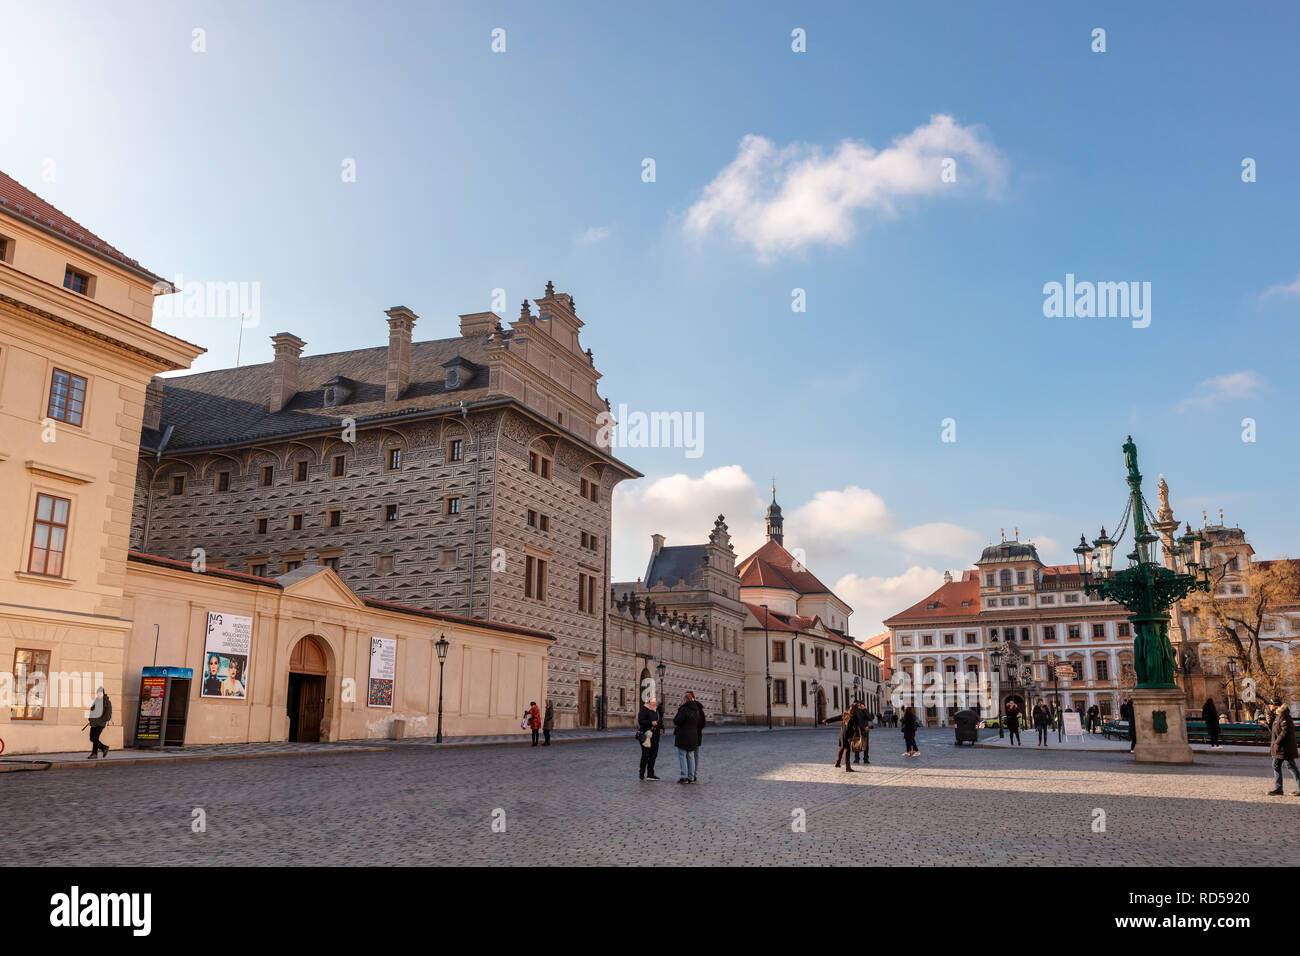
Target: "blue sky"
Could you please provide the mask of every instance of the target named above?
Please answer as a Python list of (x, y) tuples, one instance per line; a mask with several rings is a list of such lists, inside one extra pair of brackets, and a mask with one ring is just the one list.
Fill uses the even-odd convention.
[[(1132, 432), (1149, 481), (1166, 474), (1178, 516), (1198, 520), (1202, 507), (1244, 527), (1262, 556), (1298, 553), (1295, 357), (1300, 319), (1299, 10), (1294, 4), (526, 4), (136, 3), (114, 14), (97, 4), (1, 2), (0, 167), (161, 275), (261, 283), (261, 326), (245, 331), (244, 363), (270, 359), (269, 334), (292, 330), (318, 352), (383, 344), (385, 308), (404, 303), (421, 315), (417, 339), (453, 335), (456, 314), (489, 308), (493, 289), (506, 289), (509, 318), (550, 279), (575, 297), (612, 404), (704, 414), (704, 455), (689, 460), (680, 449), (628, 449), (623, 456), (648, 476), (619, 495), (614, 576), (639, 574), (652, 530), (699, 541), (722, 510), (744, 548), (756, 544), (768, 477), (775, 473), (791, 539), (813, 570), (859, 608), (857, 634), (922, 596), (945, 569), (967, 567), (1003, 527), (1040, 542), (1044, 560), (1064, 562), (1079, 531), (1115, 521), (1124, 503), (1122, 440)], [(1151, 325), (1137, 329), (1125, 318), (1045, 318), (1043, 285), (1078, 280), (1151, 283)], [(160, 325), (209, 349), (199, 368), (234, 364), (236, 321), (168, 319)], [(925, 178), (950, 151), (957, 160), (956, 184)], [(759, 154), (760, 177), (747, 181), (736, 162)], [(956, 420), (956, 442), (941, 442), (942, 419)], [(1256, 160), (1257, 182), (1242, 182), (1243, 158)], [(806, 30), (806, 53), (791, 51), (793, 29)], [(806, 290), (806, 312), (791, 312), (794, 288)], [(493, 29), (505, 29), (506, 52), (491, 52)], [(1092, 52), (1094, 28), (1106, 30), (1106, 52)], [(356, 160), (356, 182), (342, 182), (341, 163)], [(1257, 441), (1241, 441), (1246, 417), (1256, 420)], [(711, 185), (736, 187), (707, 208)], [(655, 182), (641, 180), (644, 158), (655, 160)]]

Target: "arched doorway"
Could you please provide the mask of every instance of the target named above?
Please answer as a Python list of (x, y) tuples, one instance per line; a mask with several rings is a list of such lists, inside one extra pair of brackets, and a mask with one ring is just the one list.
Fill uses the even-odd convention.
[(309, 635), (300, 639), (294, 647), (289, 662), (287, 713), (290, 722), (288, 740), (298, 742), (319, 742), (324, 711), (326, 683), (328, 674), (328, 660), (324, 644), (319, 638)]
[(826, 717), (826, 698), (824, 690), (819, 687), (817, 691), (815, 702), (816, 721), (819, 725)]

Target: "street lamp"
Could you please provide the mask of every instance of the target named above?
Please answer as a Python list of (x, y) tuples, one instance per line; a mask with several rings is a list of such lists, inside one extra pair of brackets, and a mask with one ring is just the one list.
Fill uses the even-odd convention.
[(816, 727), (819, 719), (818, 715), (819, 711), (817, 704), (817, 693), (819, 682), (815, 677), (810, 683), (812, 694), (811, 698), (813, 715), (812, 716), (812, 725)]
[(1191, 763), (1191, 751), (1185, 739), (1185, 699), (1175, 680), (1175, 657), (1168, 635), (1170, 606), (1194, 590), (1210, 591), (1208, 539), (1188, 531), (1175, 546), (1175, 569), (1166, 568), (1159, 562), (1157, 544), (1161, 539), (1148, 528), (1147, 517), (1152, 513), (1142, 494), (1136, 447), (1130, 435), (1123, 446), (1130, 497), (1116, 536), (1122, 538), (1129, 519), (1133, 521), (1134, 548), (1128, 569), (1111, 573), (1115, 543), (1104, 532), (1094, 542), (1097, 556), (1093, 560), (1084, 541), (1075, 549), (1084, 592), (1095, 597), (1110, 600), (1127, 608), (1134, 631), (1133, 662), (1136, 676), (1135, 703), (1143, 703), (1157, 739), (1150, 741), (1147, 746), (1164, 748), (1163, 761)]
[(434, 645), (439, 662), (439, 685), (437, 731), (436, 742), (441, 744), (442, 738), (443, 704), (443, 681), (445, 662), (450, 644), (443, 633)]
[(664, 701), (665, 707), (667, 707), (666, 693), (664, 687), (665, 677), (667, 669), (666, 664), (661, 660), (656, 669), (659, 680), (659, 689), (660, 699)]
[(1005, 710), (1000, 699), (1001, 656), (1003, 652), (1001, 647), (993, 647), (989, 653), (993, 666), (994, 674), (997, 679), (994, 699), (995, 710), (999, 716), (999, 739), (1005, 738)]

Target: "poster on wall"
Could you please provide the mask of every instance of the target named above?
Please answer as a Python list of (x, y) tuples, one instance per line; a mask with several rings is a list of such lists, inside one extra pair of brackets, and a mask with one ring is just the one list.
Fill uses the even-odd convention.
[(163, 722), (163, 705), (166, 682), (166, 676), (144, 676), (142, 678), (136, 734), (136, 741), (160, 741)]
[(250, 653), (253, 618), (217, 612), (208, 612), (202, 675), (201, 696), (246, 699), (248, 682), (248, 662)]
[(392, 709), (396, 667), (396, 655), (397, 643), (396, 639), (371, 636), (369, 680), (367, 706)]

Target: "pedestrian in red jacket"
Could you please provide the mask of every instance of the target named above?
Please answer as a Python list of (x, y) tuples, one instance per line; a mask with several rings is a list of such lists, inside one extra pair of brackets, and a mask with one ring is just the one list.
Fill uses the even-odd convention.
[(532, 701), (529, 708), (525, 713), (524, 718), (527, 725), (531, 730), (532, 736), (532, 746), (538, 746), (539, 742), (539, 734), (542, 723), (541, 715), (536, 701)]

